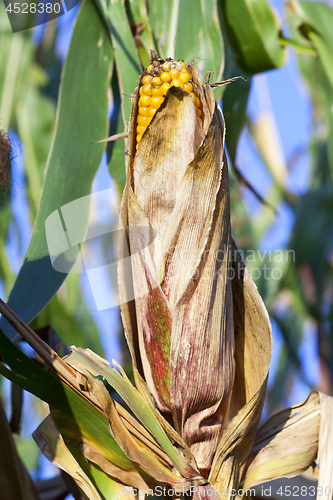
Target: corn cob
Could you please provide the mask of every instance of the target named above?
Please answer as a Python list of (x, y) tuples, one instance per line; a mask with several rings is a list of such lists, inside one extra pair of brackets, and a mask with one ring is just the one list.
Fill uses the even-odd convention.
[(172, 86), (179, 87), (190, 93), (193, 99), (197, 115), (202, 125), (201, 114), (201, 104), (196, 92), (196, 86), (192, 80), (192, 76), (183, 60), (175, 61), (171, 58), (164, 59), (166, 60), (152, 58), (152, 63), (147, 67), (140, 80), (139, 89), (139, 96), (136, 132), (136, 148), (138, 148), (138, 144), (149, 123), (156, 112), (163, 102), (168, 91)]
[[(186, 66), (182, 61), (165, 60), (152, 53), (150, 64), (139, 79), (139, 87), (136, 91), (130, 124), (130, 152), (127, 156), (127, 180), (122, 203), (121, 219), (124, 228), (128, 228), (125, 245), (129, 244), (131, 267), (119, 265), (119, 278), (123, 319), (130, 348), (142, 367), (142, 372), (136, 372), (136, 379), (149, 399), (153, 398), (159, 410), (183, 440), (193, 455), (198, 470), (206, 477), (210, 469), (213, 457), (227, 421), (235, 371), (233, 317), (231, 281), (228, 277), (230, 266), (229, 252), (230, 238), (228, 175), (224, 150), (224, 121), (209, 84), (202, 86), (193, 62)], [(137, 118), (145, 115), (153, 120), (141, 131), (138, 127)], [(175, 74), (185, 88), (172, 88), (170, 76)], [(132, 155), (138, 132), (144, 132), (136, 154)], [(157, 95), (158, 105), (152, 105), (154, 87), (163, 95)], [(160, 89), (165, 82), (169, 84), (164, 96)], [(135, 302), (130, 309), (126, 306), (135, 296)], [(145, 85), (149, 85), (151, 95), (145, 94)], [(147, 386), (142, 385), (143, 376)], [(154, 231), (156, 238), (150, 239)]]

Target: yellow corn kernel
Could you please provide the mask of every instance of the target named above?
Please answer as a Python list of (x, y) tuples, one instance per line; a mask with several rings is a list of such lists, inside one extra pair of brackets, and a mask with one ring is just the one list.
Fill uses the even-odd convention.
[(158, 59), (154, 59), (152, 64), (148, 66), (141, 80), (141, 84), (139, 87), (139, 101), (136, 127), (137, 137), (137, 142), (136, 147), (146, 129), (156, 112), (164, 101), (166, 95), (171, 86), (182, 88), (192, 95), (193, 100), (198, 118), (202, 124), (200, 105), (200, 101), (196, 94), (195, 87), (193, 82), (191, 73), (187, 69), (185, 62), (181, 61), (176, 61), (169, 59), (165, 61)]
[(159, 77), (155, 77), (153, 78), (152, 78), (151, 82), (152, 86), (157, 87), (161, 85), (162, 83), (161, 79)]
[(189, 93), (191, 93), (193, 91), (193, 87), (191, 83), (185, 83), (184, 86), (184, 90), (188, 92)]
[(172, 66), (168, 63), (163, 63), (162, 66), (163, 71), (166, 72), (170, 71), (171, 67)]
[(183, 82), (179, 79), (174, 79), (173, 81), (172, 79), (171, 86), (172, 86), (184, 88), (184, 86)]
[(172, 79), (178, 79), (180, 75), (180, 73), (176, 68), (172, 68), (170, 71), (170, 76), (171, 74)]
[(143, 135), (144, 131), (146, 130), (146, 126), (144, 126), (138, 125), (136, 129), (137, 134), (142, 135)]
[(156, 87), (152, 89), (152, 94), (150, 94), (154, 97), (160, 97), (164, 95), (163, 93), (162, 86), (158, 87)]
[(200, 101), (197, 97), (192, 91), (190, 94), (191, 95), (192, 95), (193, 100), (196, 107), (199, 107), (200, 105)]
[(185, 71), (181, 71), (179, 78), (184, 84), (188, 83), (192, 78), (192, 76), (186, 69)]
[(163, 83), (161, 87), (162, 93), (163, 95), (167, 95), (166, 94), (168, 90), (171, 86), (170, 83)]
[(157, 110), (157, 109), (149, 107), (148, 110), (149, 116), (152, 117), (153, 117)]
[(150, 84), (147, 84), (142, 87), (141, 88), (143, 93), (141, 94), (139, 95), (141, 95), (145, 94), (143, 95), (151, 96), (152, 94), (152, 88)]
[(146, 107), (150, 105), (150, 103), (151, 97), (144, 95), (142, 95), (139, 100), (139, 106)]
[(147, 107), (140, 106), (139, 109), (139, 115), (146, 117), (150, 116), (149, 115), (149, 108)]
[(149, 84), (152, 78), (153, 77), (149, 75), (145, 75), (142, 79), (142, 85), (146, 85)]
[(150, 100), (150, 106), (157, 109), (162, 103), (164, 101), (164, 97), (151, 97)]
[(137, 121), (138, 125), (139, 125), (147, 127), (151, 119), (149, 116), (141, 116), (140, 113), (137, 117)]
[(169, 72), (163, 72), (160, 76), (161, 81), (165, 83), (169, 83), (170, 82), (172, 78)]

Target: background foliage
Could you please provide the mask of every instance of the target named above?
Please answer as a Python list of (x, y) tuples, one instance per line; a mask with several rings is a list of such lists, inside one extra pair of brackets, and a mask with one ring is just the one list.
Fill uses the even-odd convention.
[[(59, 273), (52, 268), (46, 243), (45, 220), (51, 213), (67, 203), (89, 194), (97, 171), (106, 165), (120, 197), (125, 181), (125, 156), (123, 139), (109, 144), (103, 157), (104, 145), (90, 142), (127, 129), (131, 106), (130, 95), (142, 70), (149, 62), (149, 49), (156, 48), (162, 58), (176, 55), (187, 62), (194, 59), (200, 72), (214, 71), (211, 82), (242, 75), (245, 79), (216, 90), (217, 101), (221, 98), (227, 129), (226, 142), (230, 161), (233, 234), (251, 269), (262, 271), (253, 275), (271, 317), (278, 348), (274, 352), (274, 368), (269, 387), (266, 415), (284, 406), (300, 383), (311, 389), (315, 383), (326, 393), (332, 393), (332, 328), (333, 321), (332, 278), (333, 254), (333, 65), (333, 9), (323, 2), (290, 1), (284, 7), (284, 19), (280, 22), (269, 1), (206, 0), (130, 1), (87, 0), (76, 11), (76, 19), (66, 60), (63, 66), (58, 48), (71, 30), (72, 14), (66, 14), (61, 22), (49, 22), (44, 31), (34, 29), (12, 35), (4, 7), (0, 4), (0, 127), (11, 134), (14, 154), (12, 185), (1, 187), (0, 208), (0, 265), (1, 295), (22, 319), (51, 343), (89, 347), (99, 354), (108, 349), (106, 330), (116, 337), (119, 329), (118, 313), (96, 316), (96, 308), (80, 274)], [(287, 46), (297, 60), (300, 78), (305, 83), (312, 106), (311, 141), (287, 159), (278, 143), (279, 131), (275, 127), (276, 118), (267, 109), (253, 118), (249, 112), (248, 101), (256, 74), (283, 67), (287, 56)], [(38, 453), (29, 436), (19, 437), (21, 402), (19, 389), (12, 387), (11, 425), (19, 452), (30, 472), (38, 469)], [(244, 140), (248, 142), (271, 179), (269, 190), (261, 190), (256, 163), (249, 161), (245, 171), (239, 161)], [(269, 241), (273, 242), (282, 207), (288, 207), (290, 229), (285, 245), (276, 248), (280, 253), (270, 254)], [(295, 173), (306, 161), (311, 164), (304, 188), (298, 191), (293, 184)], [(302, 347), (310, 331), (314, 335), (316, 355), (310, 359)], [(249, 185), (267, 201), (254, 208), (249, 201)], [(83, 241), (88, 222), (88, 213), (82, 215), (77, 232), (77, 241)], [(69, 268), (81, 248), (74, 244), (65, 255)], [(100, 250), (104, 264), (110, 257), (110, 247), (102, 242)], [(3, 319), (0, 326), (11, 340), (15, 333)], [(33, 411), (43, 415), (43, 405), (36, 399)], [(0, 381), (2, 395), (8, 399), (8, 385)], [(120, 336), (124, 366), (129, 360)], [(93, 219), (98, 216), (98, 207), (92, 207)]]

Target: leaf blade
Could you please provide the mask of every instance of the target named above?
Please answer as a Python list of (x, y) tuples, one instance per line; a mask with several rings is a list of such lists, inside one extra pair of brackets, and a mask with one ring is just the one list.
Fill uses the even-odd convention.
[[(21, 269), (8, 300), (10, 306), (27, 324), (42, 310), (59, 288), (67, 274), (54, 271), (50, 259), (45, 230), (45, 222), (48, 216), (64, 205), (89, 194), (92, 181), (100, 162), (104, 145), (90, 145), (90, 141), (106, 134), (107, 126), (107, 91), (112, 55), (111, 44), (101, 19), (91, 0), (87, 0), (83, 5), (76, 23), (71, 44), (63, 72), (56, 121), (56, 127), (47, 166), (43, 190), (31, 241)], [(16, 335), (14, 331), (2, 318), (0, 325), (11, 340)], [(81, 214), (80, 226), (81, 242), (84, 238), (88, 214)], [(79, 250), (77, 245), (68, 261), (73, 262)], [(81, 71), (87, 64), (89, 60), (89, 71)], [(80, 85), (72, 85), (79, 81)]]
[[(280, 67), (284, 64), (285, 55), (285, 51), (279, 41), (279, 27), (268, 0), (241, 0), (237, 2), (230, 0), (220, 0), (226, 21), (229, 39), (238, 57), (238, 63), (242, 67), (250, 74), (256, 73)], [(241, 23), (238, 21), (242, 19)]]

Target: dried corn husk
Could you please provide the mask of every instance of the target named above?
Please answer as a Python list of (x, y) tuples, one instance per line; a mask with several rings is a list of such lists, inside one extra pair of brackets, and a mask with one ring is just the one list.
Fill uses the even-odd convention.
[[(234, 377), (234, 350), (232, 284), (228, 276), (231, 264), (229, 250), (231, 241), (228, 173), (224, 148), (224, 119), (209, 86), (201, 87), (193, 63), (190, 68), (203, 109), (203, 126), (197, 118), (192, 97), (181, 88), (171, 88), (164, 102), (153, 118), (134, 153), (135, 136), (133, 132), (138, 95), (134, 98), (131, 122), (127, 177), (122, 206), (121, 219), (126, 232), (126, 240), (121, 243), (120, 258), (124, 259), (127, 242), (131, 258), (131, 270), (120, 264), (119, 279), (122, 312), (126, 334), (136, 368), (136, 380), (140, 388), (139, 374), (144, 378), (159, 410), (172, 418), (174, 427), (189, 447), (200, 470), (209, 470), (214, 452), (221, 437), (227, 418)], [(136, 304), (129, 304), (125, 298), (133, 292)], [(127, 290), (128, 282), (132, 290)]]

